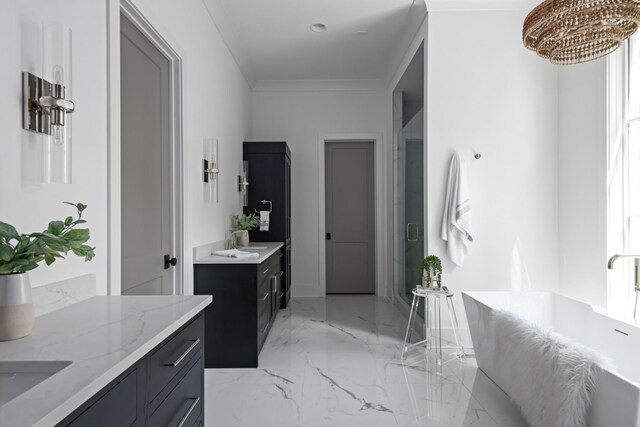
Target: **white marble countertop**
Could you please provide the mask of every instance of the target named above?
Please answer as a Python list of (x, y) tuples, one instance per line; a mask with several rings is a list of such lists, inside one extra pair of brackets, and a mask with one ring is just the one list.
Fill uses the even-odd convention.
[(285, 244), (281, 242), (253, 242), (248, 247), (238, 248), (240, 250), (258, 253), (260, 257), (256, 258), (236, 258), (213, 255), (209, 255), (198, 258), (194, 261), (194, 264), (259, 264), (263, 262), (280, 249)]
[(73, 305), (38, 317), (31, 335), (22, 339), (0, 343), (0, 361), (72, 361), (70, 365), (29, 390), (0, 407), (0, 425), (13, 427), (30, 426), (52, 426), (59, 422), (117, 377), (210, 304), (212, 300), (211, 296), (102, 296), (89, 299)]

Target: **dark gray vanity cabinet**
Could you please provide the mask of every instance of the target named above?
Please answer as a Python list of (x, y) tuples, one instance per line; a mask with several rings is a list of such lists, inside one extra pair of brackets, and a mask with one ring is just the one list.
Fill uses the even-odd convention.
[(139, 426), (197, 426), (204, 422), (204, 315), (200, 314), (174, 334), (159, 345), (66, 418), (58, 426), (86, 427)]
[(283, 274), (281, 268), (283, 253), (281, 248), (260, 264), (236, 263), (214, 264), (194, 264), (194, 295), (213, 295), (215, 310), (210, 306), (205, 309), (205, 331), (206, 341), (205, 368), (257, 368), (259, 354), (279, 309), (282, 296), (281, 283)]
[[(284, 249), (281, 267), (283, 273), (282, 280), (282, 295), (280, 299), (280, 308), (286, 308), (291, 297), (291, 152), (286, 141), (244, 141), (243, 146), (243, 160), (248, 162), (248, 178), (249, 182), (247, 204), (244, 208), (244, 213), (249, 214), (258, 211), (271, 209), (269, 231), (261, 231), (257, 229), (249, 231), (251, 242), (284, 242)], [(262, 203), (267, 201), (272, 203)]]

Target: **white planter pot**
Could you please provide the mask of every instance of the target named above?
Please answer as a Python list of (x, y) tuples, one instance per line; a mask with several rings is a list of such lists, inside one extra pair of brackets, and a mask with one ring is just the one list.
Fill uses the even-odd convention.
[(239, 248), (240, 247), (246, 247), (248, 246), (250, 242), (249, 238), (249, 234), (247, 230), (239, 230), (241, 231), (237, 231), (237, 233), (238, 239), (237, 239)]
[(29, 278), (27, 273), (20, 274), (0, 275), (0, 341), (6, 341), (13, 340), (27, 336), (31, 333), (35, 316), (31, 293), (31, 288)]

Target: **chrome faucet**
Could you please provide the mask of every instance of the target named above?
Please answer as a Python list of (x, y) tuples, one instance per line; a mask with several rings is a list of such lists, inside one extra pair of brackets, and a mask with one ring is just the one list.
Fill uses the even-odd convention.
[(636, 264), (637, 266), (639, 259), (640, 261), (640, 255), (626, 254), (615, 254), (609, 259), (608, 264), (608, 269), (613, 269), (614, 264), (617, 259), (622, 258), (632, 258), (636, 259)]
[(613, 269), (615, 261), (620, 258), (631, 258), (635, 260), (634, 267), (634, 288), (636, 293), (635, 295), (634, 316), (633, 314), (634, 320), (636, 319), (638, 300), (638, 292), (640, 292), (640, 255), (628, 254), (615, 254), (609, 259), (608, 264), (608, 269), (611, 270)]

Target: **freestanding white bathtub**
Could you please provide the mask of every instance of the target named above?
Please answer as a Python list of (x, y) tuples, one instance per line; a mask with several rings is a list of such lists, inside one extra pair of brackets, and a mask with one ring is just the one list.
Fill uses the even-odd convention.
[(463, 298), (477, 361), (478, 367), (499, 386), (504, 388), (497, 380), (490, 343), (492, 343), (491, 312), (499, 309), (511, 311), (606, 355), (612, 361), (616, 368), (604, 370), (599, 380), (589, 413), (588, 426), (593, 427), (627, 427), (640, 426), (640, 328), (609, 317), (600, 310), (588, 305), (557, 294), (545, 292), (463, 292)]

